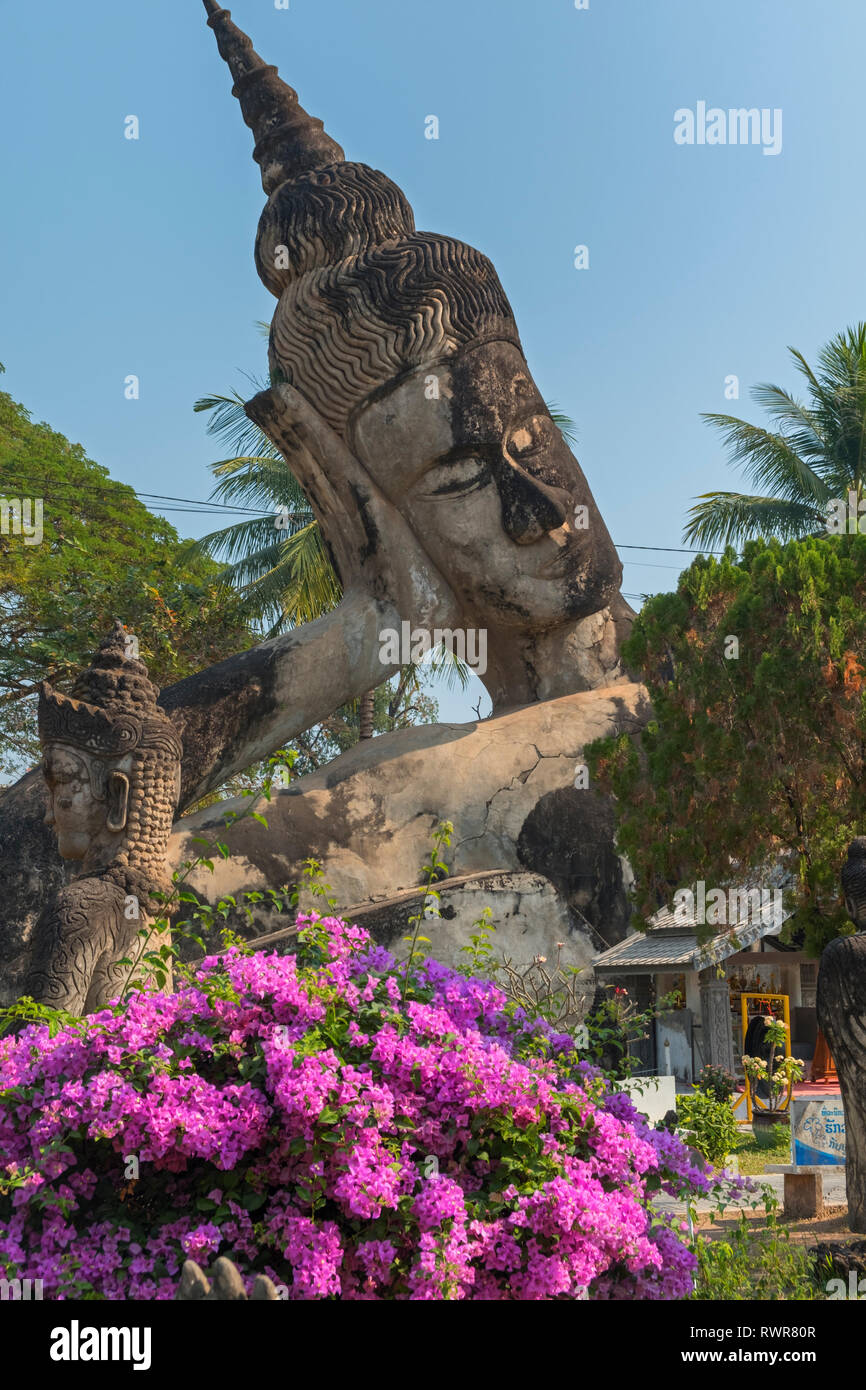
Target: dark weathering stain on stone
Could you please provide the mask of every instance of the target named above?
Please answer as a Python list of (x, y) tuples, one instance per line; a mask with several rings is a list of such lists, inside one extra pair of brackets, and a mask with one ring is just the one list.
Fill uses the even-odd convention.
[(58, 853), (55, 833), (45, 822), (47, 790), (41, 770), (37, 768), (4, 793), (0, 810), (0, 1004), (9, 1004), (18, 996), (24, 973), (29, 962), (29, 943), (32, 931), (45, 903), (64, 886), (68, 876)]
[(368, 505), (368, 499), (355, 483), (350, 483), (350, 489), (356, 503), (367, 541), (361, 556), (362, 561), (369, 559), (377, 553), (381, 546), (381, 537), (369, 512)]
[(626, 935), (630, 914), (623, 888), (621, 863), (613, 845), (614, 817), (611, 801), (594, 792), (567, 787), (555, 790), (541, 798), (524, 822), (517, 844), (518, 857), (521, 863), (547, 877), (562, 896), (593, 925), (607, 944), (614, 944)]
[(167, 688), (160, 695), (159, 704), (176, 725), (183, 741), (182, 783), (179, 811), (218, 783), (227, 758), (246, 731), (274, 712), (277, 706), (274, 644), (265, 644), (239, 654)]

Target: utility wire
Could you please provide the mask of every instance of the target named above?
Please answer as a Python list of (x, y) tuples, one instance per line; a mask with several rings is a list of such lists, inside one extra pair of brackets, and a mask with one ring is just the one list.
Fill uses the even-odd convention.
[[(282, 509), (275, 508), (271, 511), (258, 508), (249, 508), (222, 503), (157, 494), (137, 490), (116, 480), (109, 480), (114, 484), (132, 492), (140, 500), (146, 504), (157, 501), (185, 504), (161, 509), (178, 513), (199, 514), (224, 510), (234, 514), (267, 517), (273, 516)], [(613, 542), (618, 549), (687, 554), (724, 555), (726, 551), (695, 548), (629, 544)], [(105, 492), (108, 485), (60, 483), (43, 478), (42, 482), (49, 484), (51, 492), (68, 491), (75, 493), (86, 491)], [(648, 567), (678, 568), (675, 566), (651, 566), (650, 562), (642, 562)], [(33, 486), (33, 480), (28, 480), (28, 486)], [(304, 509), (298, 508), (298, 514), (302, 513)]]

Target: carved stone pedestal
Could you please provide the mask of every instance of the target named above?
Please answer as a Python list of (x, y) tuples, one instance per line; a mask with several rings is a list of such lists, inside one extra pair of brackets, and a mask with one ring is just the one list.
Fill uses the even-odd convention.
[(823, 1218), (824, 1214), (823, 1185), (822, 1175), (817, 1169), (794, 1172), (785, 1172), (784, 1177), (784, 1216), (790, 1220), (797, 1220)]

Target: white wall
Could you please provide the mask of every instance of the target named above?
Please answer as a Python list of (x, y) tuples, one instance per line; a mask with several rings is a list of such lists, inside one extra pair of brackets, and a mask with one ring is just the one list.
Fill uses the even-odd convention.
[(667, 1058), (672, 1075), (686, 1081), (693, 1080), (693, 1068), (691, 1038), (688, 1026), (690, 1010), (683, 1010), (661, 1016), (656, 1022), (656, 1037), (658, 1069), (661, 1074), (664, 1070)]
[(671, 1076), (633, 1078), (619, 1082), (619, 1087), (630, 1094), (636, 1109), (647, 1117), (652, 1124), (664, 1118), (668, 1111), (676, 1109), (676, 1097), (675, 1078)]

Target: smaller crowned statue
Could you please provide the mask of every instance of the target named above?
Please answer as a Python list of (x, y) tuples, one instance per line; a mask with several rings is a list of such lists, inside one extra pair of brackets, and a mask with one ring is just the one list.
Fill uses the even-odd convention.
[[(158, 692), (137, 654), (137, 644), (118, 620), (68, 697), (44, 682), (40, 688), (38, 718), (49, 804), (46, 819), (55, 831), (61, 857), (76, 866), (70, 880), (41, 915), (34, 932), (33, 963), (22, 993), (44, 1004), (80, 1015), (102, 1008), (121, 993), (133, 967), (117, 963), (126, 958), (135, 962), (141, 952), (142, 936), (163, 912), (169, 886), (164, 857), (179, 796), (182, 743), (174, 726), (157, 704)], [(161, 943), (162, 935), (154, 932), (146, 947), (150, 951)]]

